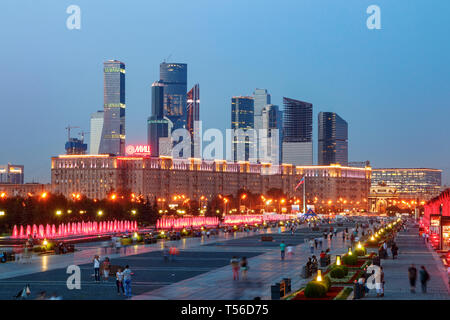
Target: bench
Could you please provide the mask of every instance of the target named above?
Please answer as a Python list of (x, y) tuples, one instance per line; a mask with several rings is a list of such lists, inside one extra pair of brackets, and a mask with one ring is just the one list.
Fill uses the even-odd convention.
[(271, 236), (261, 236), (261, 241), (273, 241), (273, 237)]

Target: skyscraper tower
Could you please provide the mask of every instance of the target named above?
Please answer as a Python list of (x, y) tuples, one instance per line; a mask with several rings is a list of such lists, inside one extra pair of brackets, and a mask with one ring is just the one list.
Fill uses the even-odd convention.
[(318, 165), (328, 165), (338, 163), (344, 166), (348, 166), (348, 125), (346, 121), (342, 119), (339, 115), (333, 112), (320, 112), (318, 116)]
[(265, 154), (259, 154), (258, 160), (262, 162), (269, 162), (273, 164), (280, 164), (282, 160), (282, 132), (283, 124), (282, 113), (276, 105), (269, 104), (265, 106), (262, 110), (261, 122), (261, 126), (262, 132), (258, 132), (259, 138), (259, 146), (260, 144), (259, 152), (265, 149)]
[(187, 93), (187, 129), (190, 133), (191, 137), (191, 156), (201, 158), (201, 153), (199, 149), (200, 145), (200, 139), (198, 129), (195, 125), (195, 122), (200, 120), (199, 114), (200, 112), (200, 97), (199, 84), (195, 84), (193, 88)]
[(157, 81), (152, 84), (151, 91), (152, 98), (151, 99), (151, 105), (152, 115), (148, 119), (148, 145), (150, 146), (151, 156), (158, 157), (160, 154), (160, 138), (169, 138), (169, 123), (168, 119), (164, 117), (164, 92), (165, 86), (161, 81)]
[(312, 128), (312, 109), (313, 105), (310, 103), (284, 97), (283, 100), (284, 107), (282, 156), (283, 162), (295, 165), (312, 165), (313, 163)]
[(91, 114), (90, 123), (90, 138), (89, 153), (92, 154), (99, 154), (99, 149), (102, 133), (104, 118), (104, 112), (105, 111), (101, 110)]
[(177, 63), (168, 63), (164, 62), (160, 64), (160, 81), (165, 85), (164, 92), (164, 115), (168, 117), (168, 119), (172, 121), (174, 130), (180, 128), (186, 127), (187, 123), (186, 97), (187, 89), (187, 64)]
[(99, 154), (104, 154), (125, 155), (125, 68), (125, 63), (115, 60), (110, 60), (104, 63), (104, 120), (99, 150)]
[(253, 94), (254, 102), (254, 118), (255, 116), (254, 124), (254, 128), (257, 130), (262, 128), (261, 118), (263, 109), (266, 105), (270, 105), (271, 103), (271, 97), (268, 93), (266, 89), (260, 89), (256, 88)]
[[(252, 136), (246, 136), (245, 133), (249, 129), (254, 129), (254, 101), (253, 97), (238, 96), (240, 97), (232, 97), (231, 120), (231, 129), (233, 129), (235, 133), (233, 137), (232, 143), (233, 161), (248, 161), (256, 159), (251, 159), (250, 148), (256, 148), (255, 144), (257, 143), (256, 138), (254, 141)], [(239, 150), (243, 150), (244, 154), (240, 154)], [(238, 129), (242, 129), (240, 134)], [(257, 156), (255, 153), (253, 157)]]

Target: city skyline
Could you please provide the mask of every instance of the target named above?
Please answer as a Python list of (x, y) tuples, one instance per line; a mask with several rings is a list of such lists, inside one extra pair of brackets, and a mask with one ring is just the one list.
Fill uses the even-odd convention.
[[(6, 12), (12, 13), (2, 21), (12, 24), (11, 32), (5, 35), (5, 50), (1, 57), (12, 62), (5, 68), (6, 75), (1, 87), (5, 92), (5, 104), (12, 107), (4, 110), (1, 124), (1, 143), (6, 147), (0, 156), (0, 163), (23, 163), (27, 170), (26, 181), (49, 182), (50, 156), (64, 153), (65, 133), (64, 128), (68, 123), (89, 129), (89, 115), (99, 109), (102, 104), (102, 85), (99, 67), (103, 61), (114, 58), (127, 63), (127, 143), (146, 142), (146, 119), (149, 102), (148, 87), (157, 77), (158, 65), (168, 54), (173, 53), (173, 61), (182, 61), (193, 66), (188, 77), (188, 88), (198, 81), (202, 86), (202, 118), (205, 127), (216, 127), (223, 130), (229, 127), (229, 100), (232, 96), (252, 92), (256, 88), (268, 88), (274, 105), (281, 105), (281, 97), (286, 96), (311, 102), (314, 106), (313, 119), (317, 119), (317, 112), (325, 110), (338, 113), (349, 122), (349, 160), (370, 160), (373, 167), (427, 167), (444, 169), (443, 184), (449, 184), (448, 165), (449, 149), (440, 143), (442, 136), (449, 136), (445, 120), (448, 116), (448, 83), (443, 80), (449, 69), (449, 64), (444, 58), (447, 44), (436, 41), (449, 30), (447, 26), (437, 27), (432, 22), (447, 10), (448, 4), (439, 3), (431, 9), (425, 4), (419, 4), (412, 11), (404, 0), (393, 3), (378, 1), (384, 13), (383, 30), (371, 31), (364, 27), (366, 3), (351, 2), (345, 9), (328, 1), (326, 5), (340, 14), (325, 13), (308, 5), (286, 1), (285, 5), (306, 19), (289, 31), (282, 23), (274, 28), (283, 32), (280, 40), (272, 39), (271, 49), (244, 56), (225, 50), (219, 51), (209, 48), (214, 35), (200, 31), (207, 21), (203, 20), (187, 27), (186, 33), (196, 31), (197, 39), (194, 46), (186, 46), (188, 39), (175, 46), (165, 41), (153, 52), (138, 53), (142, 46), (128, 39), (117, 49), (98, 36), (107, 26), (120, 34), (137, 27), (128, 14), (124, 14), (124, 31), (103, 22), (101, 5), (79, 1), (86, 18), (80, 31), (66, 30), (58, 11), (64, 12), (65, 7), (31, 5), (23, 10), (13, 3), (6, 3)], [(213, 25), (213, 31), (218, 33), (223, 49), (231, 46), (232, 34), (239, 39), (244, 51), (262, 44), (263, 37), (257, 35), (252, 44), (243, 45), (243, 38), (255, 31), (250, 25), (230, 25), (231, 30)], [(200, 15), (206, 20), (207, 8), (212, 10), (210, 19), (223, 17), (234, 8), (244, 9), (250, 5), (236, 2), (221, 4), (214, 8), (201, 1), (190, 9), (183, 2), (173, 1), (176, 17), (187, 9), (194, 11), (205, 5)], [(12, 58), (18, 54), (23, 55), (19, 38), (34, 37), (40, 41), (29, 41), (29, 51), (35, 56), (18, 64)], [(30, 31), (28, 16), (49, 9), (49, 20)], [(421, 15), (424, 23), (417, 32), (403, 39), (400, 34)], [(261, 13), (271, 12), (277, 22), (286, 10), (265, 5), (254, 9)], [(319, 23), (325, 25), (329, 34), (315, 33), (316, 41), (301, 27), (309, 22), (313, 30), (319, 28)], [(87, 42), (96, 49), (91, 52), (77, 55), (64, 53), (84, 49)], [(39, 132), (44, 145), (30, 138), (35, 132)], [(118, 11), (111, 6), (105, 9), (109, 15), (118, 15)], [(161, 36), (175, 36), (175, 30), (168, 28)], [(316, 122), (313, 131), (314, 150), (317, 150)], [(17, 95), (19, 87), (26, 88), (30, 95)], [(294, 31), (298, 34), (291, 43), (286, 43)], [(154, 10), (162, 10), (169, 5), (159, 4)], [(12, 20), (22, 16), (22, 26)], [(279, 53), (282, 43), (289, 48)], [(339, 24), (339, 19), (346, 19), (346, 24)], [(242, 36), (235, 36), (237, 30), (242, 31)], [(48, 70), (46, 74), (39, 73), (42, 68)], [(152, 17), (158, 19), (156, 12), (151, 12)], [(300, 73), (305, 75), (304, 79), (296, 77)], [(295, 13), (288, 13), (288, 21)], [(218, 68), (211, 74), (211, 66)], [(39, 56), (41, 64), (34, 63)], [(264, 26), (261, 31), (271, 32)], [(246, 71), (237, 77), (239, 70)], [(315, 59), (310, 53), (319, 54)], [(298, 49), (310, 46), (306, 51)], [(23, 115), (17, 119), (18, 112)]]

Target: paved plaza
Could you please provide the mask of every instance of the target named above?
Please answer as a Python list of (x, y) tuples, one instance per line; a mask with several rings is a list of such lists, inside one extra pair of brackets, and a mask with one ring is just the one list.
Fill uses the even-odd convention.
[[(34, 298), (40, 292), (45, 290), (49, 296), (54, 292), (66, 299), (124, 299), (116, 293), (115, 282), (112, 278), (106, 283), (95, 283), (93, 278), (92, 257), (98, 253), (102, 259), (107, 255), (111, 260), (112, 265), (124, 266), (128, 264), (134, 273), (132, 287), (136, 299), (148, 298), (155, 299), (187, 299), (188, 292), (197, 292), (196, 299), (251, 299), (258, 295), (269, 299), (270, 285), (284, 277), (292, 277), (294, 288), (300, 279), (301, 265), (310, 254), (305, 248), (305, 239), (322, 233), (312, 232), (303, 226), (293, 235), (275, 228), (249, 233), (239, 232), (232, 234), (221, 234), (217, 237), (187, 238), (177, 241), (161, 241), (156, 244), (131, 246), (119, 253), (111, 252), (110, 248), (105, 255), (104, 248), (105, 243), (91, 243), (77, 246), (78, 251), (72, 254), (60, 255), (35, 256), (31, 264), (8, 263), (0, 265), (0, 299), (10, 299), (27, 284), (31, 286), (32, 293), (30, 298)], [(229, 263), (232, 256), (249, 258), (250, 269), (248, 280), (232, 283)], [(66, 286), (66, 267), (73, 264), (80, 266), (82, 279), (82, 290), (68, 290)], [(283, 262), (280, 261), (279, 245), (281, 241), (296, 246), (294, 257)], [(180, 249), (180, 254), (174, 261), (164, 262), (161, 248), (174, 245)], [(274, 242), (261, 242), (261, 235), (268, 233), (274, 238)], [(164, 297), (165, 292), (174, 291), (179, 291), (177, 296)], [(329, 245), (339, 247), (333, 243), (343, 242), (339, 237)], [(210, 292), (210, 285), (216, 286), (215, 295)], [(203, 295), (198, 292), (199, 287), (204, 287)], [(180, 290), (176, 288), (187, 286), (191, 289)], [(166, 291), (156, 291), (166, 287)]]
[[(135, 245), (124, 248), (119, 252), (104, 248), (107, 243), (97, 242), (77, 245), (77, 250), (74, 254), (35, 256), (30, 264), (10, 263), (0, 264), (0, 299), (12, 299), (25, 285), (29, 284), (32, 292), (30, 299), (34, 298), (43, 290), (49, 295), (56, 293), (66, 299), (126, 299), (122, 296), (117, 294), (114, 276), (108, 282), (94, 283), (92, 259), (96, 253), (102, 258), (109, 257), (112, 265), (124, 266), (128, 264), (134, 273), (132, 284), (133, 299), (138, 300), (152, 299), (187, 300), (251, 300), (258, 296), (263, 300), (271, 298), (270, 289), (272, 285), (284, 278), (291, 278), (293, 290), (299, 289), (310, 280), (300, 278), (302, 268), (311, 254), (307, 241), (311, 238), (321, 236), (324, 227), (318, 232), (313, 232), (303, 224), (294, 234), (283, 229), (274, 228), (253, 232), (221, 233), (217, 236), (197, 238), (185, 238), (179, 241), (163, 241), (149, 245)], [(384, 298), (376, 298), (373, 291), (364, 299), (449, 299), (448, 286), (445, 271), (436, 254), (419, 238), (417, 228), (410, 227), (408, 232), (399, 232), (396, 241), (400, 249), (398, 259), (382, 260), (386, 281)], [(431, 276), (428, 293), (422, 295), (419, 282), (416, 294), (410, 293), (407, 270), (412, 262), (418, 267), (425, 265)], [(332, 257), (345, 252), (351, 243), (342, 240), (341, 232), (344, 227), (353, 228), (351, 223), (338, 228), (338, 236), (325, 241), (322, 248), (317, 248), (314, 253), (317, 257), (322, 249), (330, 248)], [(247, 257), (250, 268), (246, 280), (233, 281), (230, 260), (232, 256)], [(81, 268), (81, 290), (68, 290), (66, 284), (67, 276), (66, 267), (75, 264)], [(180, 254), (172, 261), (164, 261), (162, 248), (174, 246), (180, 249)], [(294, 247), (294, 254), (281, 261), (279, 247), (281, 241)], [(274, 241), (261, 241), (261, 235), (270, 235)]]

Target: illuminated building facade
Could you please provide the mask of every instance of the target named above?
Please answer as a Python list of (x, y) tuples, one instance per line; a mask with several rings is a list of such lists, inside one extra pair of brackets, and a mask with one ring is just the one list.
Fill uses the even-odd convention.
[(254, 129), (254, 101), (253, 97), (243, 96), (232, 97), (231, 106), (231, 129), (233, 130), (232, 151), (232, 161), (250, 161), (250, 156), (252, 161), (255, 161), (257, 156), (256, 151), (256, 140), (258, 138), (251, 134), (252, 130), (246, 131), (249, 129)]
[(24, 182), (24, 166), (22, 165), (17, 165), (8, 164), (4, 165), (0, 165), (0, 184), (23, 184)]
[(125, 64), (116, 60), (110, 60), (104, 63), (104, 119), (102, 131), (102, 136), (99, 148), (99, 154), (125, 155), (125, 89)]
[(387, 208), (395, 205), (399, 202), (398, 197), (397, 189), (392, 187), (388, 187), (385, 185), (379, 185), (377, 186), (371, 186), (369, 196), (369, 212), (385, 213)]
[(426, 168), (381, 168), (372, 170), (372, 186), (375, 187), (379, 185), (385, 185), (396, 189), (399, 197), (405, 199), (428, 200), (440, 194), (442, 170)]
[(318, 165), (328, 165), (338, 163), (344, 166), (348, 166), (348, 126), (347, 122), (334, 112), (320, 112), (318, 116)]
[(5, 193), (7, 197), (13, 197), (18, 196), (23, 197), (41, 195), (45, 192), (51, 192), (51, 185), (49, 184), (25, 183), (27, 184), (0, 184), (0, 194)]
[(436, 197), (435, 197), (427, 202), (424, 207), (424, 214), (421, 221), (421, 225), (425, 227), (425, 231), (430, 234), (430, 241), (432, 246), (436, 249), (447, 251), (450, 251), (450, 189), (446, 189)]
[(179, 63), (168, 63), (164, 62), (160, 64), (160, 80), (164, 85), (164, 114), (173, 124), (173, 130), (186, 127), (187, 121), (186, 101), (187, 99), (186, 95), (187, 91), (187, 64)]
[(283, 100), (284, 108), (283, 117), (283, 134), (282, 157), (284, 163), (291, 163), (295, 165), (312, 165), (313, 161), (312, 127), (312, 111), (313, 105), (310, 103), (284, 97)]
[(81, 193), (90, 198), (104, 199), (112, 190), (127, 190), (150, 199), (163, 198), (169, 199), (173, 194), (184, 194), (191, 199), (199, 199), (203, 196), (209, 199), (220, 194), (224, 195), (235, 194), (241, 189), (246, 189), (253, 193), (264, 193), (273, 188), (280, 189), (290, 197), (302, 198), (302, 188), (294, 189), (301, 178), (305, 174), (306, 196), (307, 202), (326, 209), (331, 208), (329, 201), (338, 209), (366, 209), (370, 182), (371, 168), (353, 168), (337, 166), (311, 166), (297, 167), (287, 164), (277, 166), (244, 162), (227, 162), (223, 160), (175, 159), (168, 157), (117, 157), (105, 155), (89, 156), (62, 155), (52, 158), (52, 187), (54, 192), (69, 196), (73, 193)]

